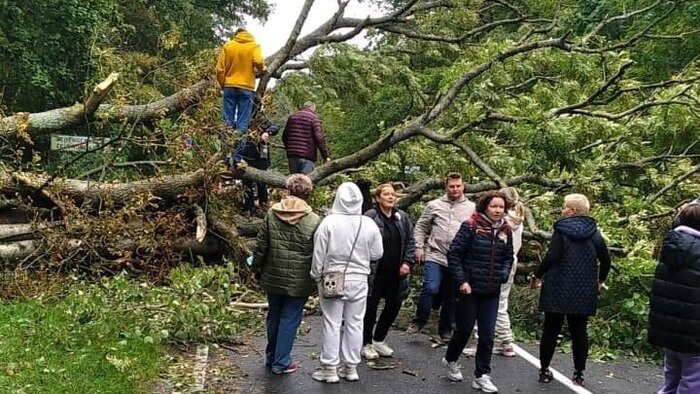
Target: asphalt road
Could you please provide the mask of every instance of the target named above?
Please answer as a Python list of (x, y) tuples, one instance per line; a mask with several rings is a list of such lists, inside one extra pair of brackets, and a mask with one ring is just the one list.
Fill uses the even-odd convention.
[[(294, 360), (302, 364), (300, 370), (290, 375), (274, 375), (267, 371), (263, 362), (265, 337), (256, 338), (255, 343), (228, 354), (232, 362), (238, 367), (242, 375), (230, 386), (231, 392), (276, 393), (439, 393), (481, 393), (471, 387), (472, 372), (474, 368), (474, 359), (462, 357), (460, 361), (465, 380), (461, 382), (449, 382), (441, 362), (445, 350), (441, 347), (435, 348), (430, 337), (424, 334), (410, 335), (400, 331), (392, 331), (386, 341), (395, 350), (394, 357), (381, 359), (379, 366), (386, 369), (370, 368), (364, 361), (358, 368), (360, 382), (347, 382), (343, 380), (338, 384), (319, 383), (313, 380), (310, 375), (318, 366), (318, 357), (320, 350), (320, 316), (307, 316), (300, 327), (293, 354)], [(594, 393), (653, 393), (658, 389), (663, 379), (661, 366), (642, 364), (622, 360), (608, 363), (589, 363), (585, 376), (587, 390)], [(492, 361), (492, 378), (501, 393), (572, 393), (571, 389), (556, 381), (546, 384), (538, 383), (538, 368), (521, 357), (510, 358), (494, 355)], [(572, 371), (571, 354), (556, 353), (552, 366), (569, 378)], [(518, 344), (525, 350), (537, 358), (537, 346)]]

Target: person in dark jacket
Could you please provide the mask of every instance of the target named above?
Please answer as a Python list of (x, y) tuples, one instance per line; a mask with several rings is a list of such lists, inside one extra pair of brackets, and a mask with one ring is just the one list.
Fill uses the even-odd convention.
[[(270, 149), (269, 138), (278, 134), (279, 128), (270, 121), (260, 107), (259, 100), (256, 100), (256, 118), (254, 123), (258, 125), (262, 133), (257, 132), (250, 132), (242, 142), (243, 146), (243, 157), (248, 165), (256, 169), (265, 170), (269, 169), (270, 165)], [(254, 215), (258, 209), (255, 204), (256, 196), (260, 207), (264, 207), (269, 202), (269, 197), (267, 187), (265, 183), (248, 180), (243, 180), (243, 185), (245, 190), (244, 205), (244, 212), (248, 215)]]
[(308, 174), (314, 170), (318, 149), (325, 161), (330, 161), (330, 153), (326, 143), (323, 129), (319, 118), (315, 111), (315, 104), (311, 102), (306, 102), (300, 110), (291, 115), (288, 119), (284, 129), (282, 138), (287, 154), (290, 173), (301, 173)]
[(700, 393), (700, 201), (685, 206), (679, 214), (679, 225), (669, 232), (664, 241), (655, 274), (650, 297), (650, 305), (648, 338), (649, 342), (664, 349), (664, 384), (657, 394), (683, 394)]
[[(409, 275), (414, 259), (415, 244), (413, 234), (413, 226), (407, 214), (403, 211), (395, 207), (396, 197), (392, 184), (387, 183), (378, 186), (374, 194), (376, 203), (375, 207), (365, 212), (365, 216), (372, 218), (377, 225), (382, 236), (384, 254), (380, 260), (372, 262), (369, 280), (369, 294), (364, 322), (362, 355), (367, 360), (393, 356), (393, 350), (385, 342), (386, 337), (400, 310), (404, 297), (408, 290), (410, 284)], [(381, 299), (385, 300), (384, 308), (381, 313), (377, 322), (376, 318), (379, 304)]]
[(442, 362), (448, 369), (448, 378), (453, 381), (462, 381), (462, 375), (457, 363), (460, 354), (466, 345), (475, 324), (478, 320), (479, 336), (475, 360), (476, 366), (474, 373), (476, 379), (472, 383), (472, 387), (489, 393), (498, 392), (497, 387), (490, 381), (491, 361), (501, 285), (507, 282), (513, 262), (513, 246), (511, 230), (505, 219), (505, 215), (509, 207), (506, 197), (499, 191), (491, 191), (482, 196), (476, 204), (476, 210), (469, 219), (461, 225), (449, 248), (447, 259), (458, 293), (456, 309), (456, 327)]
[(314, 233), (320, 221), (319, 217), (305, 201), (310, 195), (312, 190), (312, 181), (304, 174), (293, 174), (286, 179), (286, 187), (288, 194), (281, 202), (274, 204), (268, 213), (258, 234), (256, 246), (253, 256), (253, 271), (260, 274), (260, 285), (268, 294), (266, 365), (276, 374), (294, 373), (300, 366), (291, 360), (291, 352), (296, 332), (302, 318), (303, 308), (309, 296), (315, 292), (316, 284), (310, 275), (313, 252)]
[[(540, 342), (540, 355), (541, 365), (539, 381), (546, 384), (554, 379), (549, 366), (555, 350), (557, 339), (566, 317), (572, 342), (572, 348), (575, 370), (572, 380), (574, 384), (582, 386), (584, 381), (583, 377), (589, 348), (587, 329), (588, 318), (596, 313), (598, 293), (602, 289), (611, 267), (610, 257), (604, 240), (594, 219), (589, 216), (590, 204), (587, 198), (579, 193), (565, 196), (560, 218), (554, 225), (554, 229), (548, 252), (534, 274), (533, 287), (541, 288), (539, 310), (545, 314), (543, 332)], [(600, 268), (596, 263), (600, 260)]]

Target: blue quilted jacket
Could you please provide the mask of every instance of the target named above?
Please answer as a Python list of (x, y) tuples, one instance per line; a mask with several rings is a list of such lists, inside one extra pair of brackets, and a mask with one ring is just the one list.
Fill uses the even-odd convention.
[(513, 250), (511, 230), (505, 222), (499, 227), (493, 227), (491, 223), (480, 214), (475, 212), (470, 219), (462, 224), (451, 244), (447, 256), (448, 264), (457, 287), (466, 282), (470, 284), (473, 294), (491, 296), (499, 296), (501, 285), (508, 279), (513, 262)]

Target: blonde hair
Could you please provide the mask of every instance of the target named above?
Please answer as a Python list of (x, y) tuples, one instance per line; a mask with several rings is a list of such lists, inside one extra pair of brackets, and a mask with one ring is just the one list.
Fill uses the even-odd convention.
[(569, 194), (564, 197), (564, 205), (573, 209), (577, 215), (588, 215), (590, 210), (590, 203), (588, 199), (585, 195), (581, 194)]
[(378, 186), (377, 187), (374, 192), (374, 197), (377, 198), (380, 196), (383, 189), (390, 188), (393, 190), (395, 190), (392, 183), (385, 183)]
[(499, 190), (506, 198), (510, 207), (509, 216), (511, 213), (515, 215), (514, 219), (519, 223), (517, 224), (521, 223), (525, 217), (525, 207), (520, 198), (518, 191), (513, 187), (506, 187)]

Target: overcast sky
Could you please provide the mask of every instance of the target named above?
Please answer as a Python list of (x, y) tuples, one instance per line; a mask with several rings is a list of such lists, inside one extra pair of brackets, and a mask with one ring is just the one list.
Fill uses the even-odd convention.
[[(273, 11), (264, 26), (256, 20), (248, 19), (247, 29), (261, 46), (265, 57), (271, 55), (283, 46), (291, 31), (305, 0), (271, 0), (267, 2), (273, 6)], [(316, 0), (311, 9), (301, 33), (302, 36), (312, 31), (332, 16), (338, 7), (337, 0)], [(378, 11), (370, 6), (367, 1), (361, 3), (357, 0), (352, 0), (345, 12), (346, 17), (359, 17), (363, 18), (369, 15), (377, 15)], [(364, 40), (357, 38), (350, 42), (360, 43)]]

